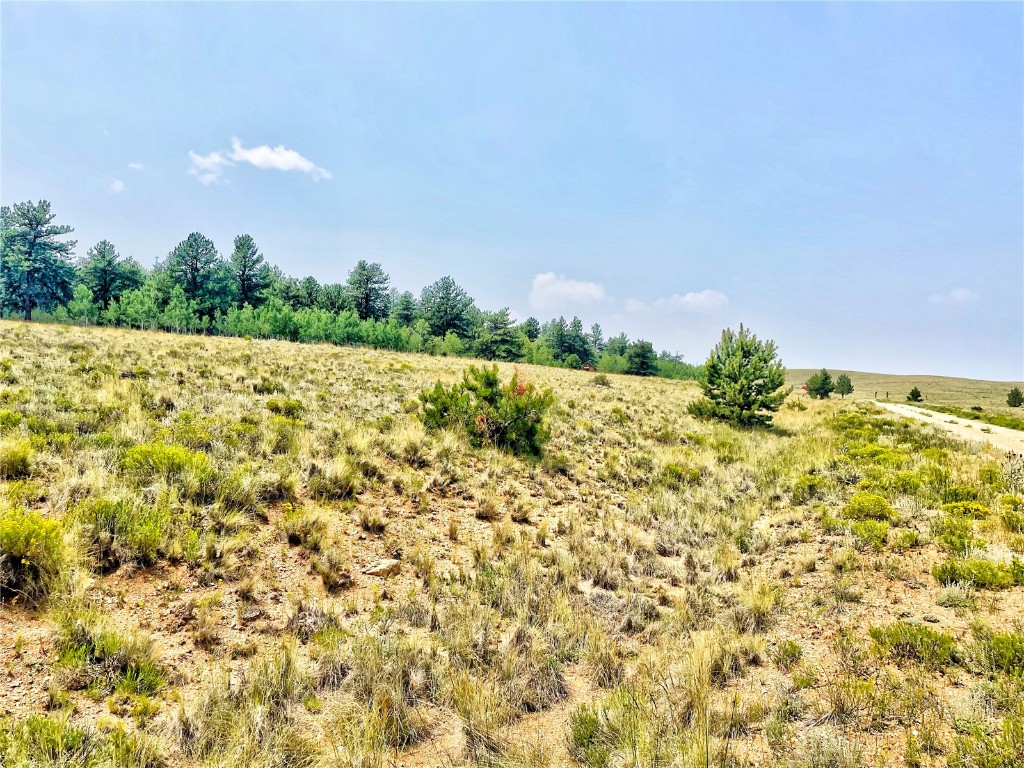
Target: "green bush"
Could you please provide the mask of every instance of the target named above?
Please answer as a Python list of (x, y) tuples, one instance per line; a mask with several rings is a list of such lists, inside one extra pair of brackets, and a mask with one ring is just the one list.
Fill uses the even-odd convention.
[(984, 546), (985, 542), (974, 535), (974, 525), (972, 519), (946, 513), (934, 521), (932, 525), (932, 533), (946, 550), (959, 557), (965, 557), (971, 549), (975, 549)]
[(67, 564), (69, 553), (64, 543), (62, 527), (59, 522), (45, 518), (38, 512), (25, 509), (0, 510), (0, 596), (6, 597), (22, 595), (32, 604), (42, 600)]
[(953, 515), (978, 519), (984, 519), (990, 516), (992, 512), (989, 508), (975, 501), (958, 501), (942, 505), (942, 510)]
[(975, 629), (976, 638), (971, 648), (972, 659), (985, 674), (1003, 673), (1024, 680), (1024, 633), (1017, 631), (1005, 633), (996, 633), (986, 630)]
[(896, 516), (895, 511), (884, 497), (877, 494), (866, 492), (857, 492), (850, 500), (844, 508), (845, 517), (856, 520), (864, 520), (893, 521)]
[(1009, 565), (975, 558), (963, 560), (950, 560), (933, 567), (932, 572), (937, 581), (944, 586), (959, 582), (968, 583), (980, 588), (994, 590), (1008, 589), (1015, 585), (1024, 584), (1024, 564), (1015, 558)]
[(121, 460), (121, 468), (124, 473), (138, 481), (149, 481), (160, 479), (167, 481), (184, 481), (198, 489), (209, 489), (214, 478), (213, 468), (208, 456), (200, 451), (194, 451), (179, 445), (156, 442), (133, 446), (126, 451)]
[(474, 445), (486, 444), (508, 450), (517, 455), (539, 456), (551, 435), (544, 418), (556, 400), (551, 390), (521, 381), (519, 373), (515, 372), (508, 383), (502, 384), (498, 377), (498, 366), (482, 367), (471, 366), (463, 373), (463, 382), (447, 386), (437, 381), (433, 388), (422, 391), (419, 398), (423, 408), (423, 423), (429, 430), (436, 430), (456, 426), (465, 429)]
[(34, 452), (29, 441), (21, 438), (9, 438), (0, 441), (0, 480), (14, 480), (30, 476), (31, 471), (31, 462)]
[(285, 392), (285, 385), (279, 381), (262, 377), (261, 380), (253, 385), (253, 391), (257, 394), (269, 395), (272, 394), (277, 394)]
[(978, 491), (970, 486), (959, 484), (951, 484), (944, 487), (941, 492), (943, 504), (961, 502), (972, 502), (977, 500), (978, 496)]
[(280, 399), (272, 398), (267, 403), (267, 407), (272, 413), (290, 418), (295, 418), (302, 414), (304, 407), (300, 401), (293, 399)]
[(145, 507), (140, 504), (123, 500), (117, 501), (94, 499), (83, 503), (76, 511), (77, 518), (83, 523), (83, 536), (88, 550), (101, 572), (109, 572), (126, 563), (136, 563), (146, 566), (155, 564), (167, 537), (171, 511), (165, 506)]
[(888, 656), (899, 660), (919, 662), (932, 669), (941, 669), (955, 663), (957, 658), (953, 637), (920, 624), (902, 621), (898, 621), (886, 627), (871, 627), (869, 633), (879, 651)]
[(871, 549), (875, 551), (883, 551), (890, 527), (888, 522), (868, 519), (857, 521), (851, 524), (850, 529), (860, 549)]
[(819, 497), (829, 486), (829, 482), (824, 477), (814, 474), (808, 473), (800, 476), (794, 483), (792, 489), (792, 500), (794, 504), (803, 504), (814, 499)]

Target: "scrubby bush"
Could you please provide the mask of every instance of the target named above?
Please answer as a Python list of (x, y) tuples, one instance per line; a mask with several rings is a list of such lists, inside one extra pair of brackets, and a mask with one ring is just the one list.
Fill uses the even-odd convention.
[(59, 616), (59, 630), (56, 644), (58, 655), (58, 669), (71, 688), (89, 688), (104, 693), (116, 690), (121, 694), (150, 695), (162, 689), (166, 683), (166, 673), (157, 661), (153, 641), (137, 632), (128, 636), (112, 629), (102, 615), (92, 610), (77, 610), (71, 609)]
[(29, 441), (21, 438), (8, 438), (0, 441), (0, 480), (14, 480), (27, 477), (31, 474), (31, 463), (34, 451)]
[(984, 519), (988, 517), (992, 514), (991, 510), (987, 507), (975, 501), (956, 501), (958, 502), (947, 503), (942, 506), (943, 511), (955, 516), (979, 519)]
[(884, 549), (890, 527), (888, 522), (868, 519), (854, 522), (850, 528), (859, 548), (880, 551)]
[(973, 585), (978, 588), (993, 590), (1008, 589), (1015, 585), (1024, 584), (1024, 563), (1016, 559), (1007, 564), (976, 558), (962, 560), (950, 560), (933, 567), (932, 572), (937, 581), (944, 586), (960, 582)]
[(1022, 392), (1021, 387), (1012, 387), (1007, 396), (1007, 405), (1014, 408), (1024, 406), (1024, 392)]
[(190, 450), (182, 446), (158, 442), (137, 445), (128, 449), (121, 460), (121, 468), (124, 473), (137, 480), (146, 481), (161, 479), (168, 481), (179, 480), (193, 480), (205, 485), (213, 479), (212, 463), (204, 452)]
[(281, 399), (273, 398), (267, 401), (267, 407), (272, 413), (284, 416), (290, 418), (295, 418), (302, 414), (304, 408), (301, 402), (294, 399), (283, 398)]
[(517, 455), (539, 456), (551, 435), (544, 418), (556, 401), (552, 391), (522, 380), (517, 370), (508, 383), (502, 385), (498, 376), (498, 366), (471, 366), (464, 372), (462, 382), (448, 386), (437, 381), (432, 389), (423, 390), (419, 397), (423, 410), (423, 424), (432, 431), (458, 426), (466, 430), (473, 444), (478, 445), (486, 444), (508, 450)]
[(985, 542), (974, 535), (974, 525), (971, 519), (945, 513), (935, 520), (932, 525), (932, 533), (945, 549), (957, 556), (964, 557), (972, 550), (984, 546)]
[(67, 565), (70, 553), (64, 543), (62, 527), (59, 522), (45, 518), (38, 512), (20, 508), (11, 510), (0, 509), (0, 597), (6, 598), (21, 595), (34, 604), (44, 597)]
[(100, 571), (104, 572), (113, 570), (122, 564), (131, 563), (150, 565), (156, 562), (168, 532), (170, 521), (170, 510), (163, 504), (150, 507), (124, 500), (93, 499), (84, 503), (77, 509), (77, 517), (83, 525), (83, 535), (88, 549)]
[(907, 400), (911, 402), (921, 402), (923, 399), (922, 393), (918, 387), (914, 386), (910, 391), (907, 396)]
[(953, 637), (920, 624), (903, 621), (898, 621), (886, 627), (871, 627), (869, 633), (879, 651), (895, 659), (902, 660), (917, 661), (932, 669), (943, 669), (956, 661), (956, 654)]
[(864, 520), (891, 521), (895, 519), (896, 515), (895, 511), (885, 498), (877, 494), (866, 492), (857, 492), (850, 500), (844, 508), (845, 517), (856, 520)]

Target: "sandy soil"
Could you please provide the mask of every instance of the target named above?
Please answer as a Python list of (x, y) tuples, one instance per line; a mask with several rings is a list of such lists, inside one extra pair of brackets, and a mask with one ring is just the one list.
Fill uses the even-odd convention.
[(872, 401), (878, 406), (900, 415), (930, 423), (962, 439), (990, 443), (995, 447), (1003, 451), (1024, 453), (1024, 432), (1017, 430), (960, 418), (944, 413), (932, 412), (906, 405), (876, 401)]

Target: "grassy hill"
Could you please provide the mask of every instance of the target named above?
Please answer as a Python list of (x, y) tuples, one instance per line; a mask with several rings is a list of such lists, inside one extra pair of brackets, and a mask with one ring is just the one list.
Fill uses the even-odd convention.
[[(891, 400), (904, 401), (909, 390), (916, 386), (921, 390), (926, 404), (946, 405), (967, 408), (978, 405), (986, 409), (1012, 415), (1022, 415), (1022, 409), (1012, 409), (1007, 406), (1006, 397), (1011, 387), (1018, 386), (1024, 389), (1024, 382), (1001, 382), (937, 376), (913, 375), (896, 375), (829, 369), (834, 378), (843, 372), (849, 375), (856, 391), (850, 397), (874, 399), (876, 391), (878, 399), (884, 399), (887, 391)], [(818, 370), (804, 369), (792, 369), (787, 371), (787, 383), (798, 387)]]
[(1021, 749), (1021, 693), (1024, 523), (1019, 475), (993, 449), (956, 443), (926, 427), (884, 418), (849, 400), (820, 403), (792, 397), (771, 431), (745, 431), (688, 417), (694, 384), (520, 365), (520, 379), (553, 390), (549, 441), (537, 460), (474, 444), (460, 428), (426, 429), (418, 394), (433, 383), (458, 381), (467, 361), (339, 347), (0, 322), (0, 764), (15, 766), (438, 766), (782, 766), (1011, 765)]

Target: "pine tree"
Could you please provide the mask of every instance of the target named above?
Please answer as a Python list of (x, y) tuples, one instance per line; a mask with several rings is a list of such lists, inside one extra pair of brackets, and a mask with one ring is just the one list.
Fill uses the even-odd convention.
[(854, 387), (850, 378), (847, 374), (843, 373), (836, 378), (835, 391), (843, 397), (843, 398), (854, 391)]
[(910, 391), (906, 399), (911, 402), (920, 402), (924, 399), (920, 390), (916, 385)]
[(71, 226), (52, 224), (55, 217), (47, 200), (40, 200), (37, 204), (30, 201), (0, 208), (0, 313), (13, 311), (22, 314), (25, 320), (31, 320), (33, 309), (49, 311), (71, 300), (74, 270), (70, 260), (77, 242), (57, 240), (58, 237), (74, 232)]
[(530, 316), (520, 326), (521, 330), (528, 340), (532, 342), (536, 341), (541, 334), (541, 329), (539, 321), (534, 317)]
[(519, 331), (513, 327), (509, 314), (509, 309), (506, 307), (494, 313), (484, 313), (483, 324), (477, 332), (477, 353), (483, 358), (489, 360), (514, 361), (521, 357), (523, 350), (523, 337)]
[(626, 358), (627, 362), (626, 373), (641, 376), (654, 376), (657, 372), (657, 356), (651, 342), (643, 340), (639, 340), (629, 344), (626, 351)]
[(418, 308), (416, 300), (414, 296), (411, 292), (407, 291), (399, 294), (392, 303), (391, 317), (402, 327), (411, 327), (417, 318), (418, 312)]
[(361, 259), (350, 273), (347, 282), (347, 290), (350, 303), (361, 320), (373, 319), (382, 320), (388, 316), (390, 309), (390, 296), (388, 290), (390, 279), (379, 263), (370, 263)]
[(827, 399), (835, 389), (835, 385), (829, 372), (823, 367), (819, 372), (811, 376), (806, 383), (807, 390), (810, 395), (819, 399)]
[(705, 373), (702, 387), (705, 396), (689, 405), (690, 413), (697, 416), (718, 418), (743, 426), (761, 425), (771, 426), (772, 414), (780, 408), (790, 390), (784, 388), (785, 369), (777, 354), (777, 347), (773, 341), (761, 341), (741, 324), (738, 333), (728, 329), (724, 330), (720, 341), (712, 351), (705, 364)]
[(248, 305), (255, 309), (263, 302), (267, 290), (271, 282), (271, 272), (263, 256), (259, 251), (253, 238), (247, 234), (241, 234), (234, 239), (234, 249), (227, 264), (234, 282), (235, 300), (239, 306)]
[(89, 249), (77, 269), (78, 281), (89, 288), (95, 301), (103, 311), (107, 309), (112, 301), (117, 301), (124, 292), (138, 288), (142, 285), (145, 276), (139, 264), (132, 258), (122, 259), (117, 252), (115, 246), (107, 240), (102, 240)]
[[(201, 315), (210, 318), (217, 309), (225, 309), (229, 304), (228, 273), (212, 241), (199, 233), (192, 233), (169, 253), (165, 266), (165, 272), (173, 283), (181, 287), (187, 300), (195, 302)], [(169, 297), (169, 290), (164, 297)]]
[(470, 313), (473, 306), (473, 299), (449, 276), (445, 276), (422, 290), (420, 305), (422, 314), (430, 326), (432, 335), (444, 338), (450, 331), (461, 337), (468, 336), (472, 323)]

